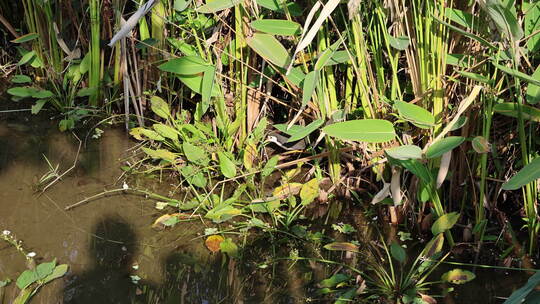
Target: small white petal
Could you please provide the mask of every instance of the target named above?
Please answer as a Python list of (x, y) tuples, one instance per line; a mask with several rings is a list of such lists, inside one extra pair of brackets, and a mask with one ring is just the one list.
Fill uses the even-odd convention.
[(11, 234), (11, 231), (7, 230), (5, 230), (1, 233), (4, 235), (6, 235), (6, 236)]
[(27, 258), (28, 257), (32, 258), (36, 256), (36, 253), (34, 252), (30, 252), (27, 254)]
[(122, 187), (123, 187), (124, 190), (128, 190), (129, 188), (128, 184), (125, 182), (124, 182)]

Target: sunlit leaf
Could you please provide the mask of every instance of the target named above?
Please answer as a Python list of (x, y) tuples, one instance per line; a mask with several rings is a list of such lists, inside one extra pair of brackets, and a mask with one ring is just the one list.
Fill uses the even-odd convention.
[(330, 243), (324, 246), (325, 249), (333, 251), (342, 251), (359, 252), (359, 247), (356, 245), (351, 243), (345, 242), (332, 242), (334, 243)]
[(344, 140), (361, 141), (371, 143), (378, 143), (390, 141), (396, 137), (394, 128), (391, 122), (385, 120), (373, 119), (366, 119), (362, 120), (354, 120), (336, 123), (323, 128), (323, 132), (333, 137)]
[(284, 68), (288, 66), (291, 61), (291, 57), (283, 45), (273, 36), (269, 34), (259, 33), (255, 33), (250, 37), (246, 37), (246, 43), (258, 54), (265, 59), (274, 64), (280, 67)]
[(11, 42), (21, 44), (19, 43), (23, 43), (31, 41), (39, 37), (39, 34), (37, 33), (30, 33), (19, 37), (11, 41)]
[(222, 152), (218, 152), (218, 154), (220, 169), (223, 175), (227, 178), (232, 178), (236, 176), (236, 166), (226, 154), (226, 153)]
[(421, 128), (428, 128), (432, 127), (435, 123), (435, 119), (433, 115), (428, 111), (419, 106), (414, 104), (401, 101), (396, 101), (394, 104), (402, 118), (412, 123)]
[(520, 188), (540, 178), (540, 157), (537, 157), (524, 167), (516, 174), (509, 180), (503, 184), (502, 189), (507, 190), (515, 190)]
[(170, 115), (169, 105), (161, 98), (157, 96), (152, 96), (151, 99), (151, 108), (153, 112), (157, 115), (162, 118), (167, 119)]
[(209, 65), (205, 60), (198, 56), (185, 56), (178, 58), (172, 59), (158, 66), (159, 69), (165, 72), (167, 72), (184, 75), (189, 75), (201, 73), (205, 71)]
[(231, 257), (237, 257), (238, 255), (238, 247), (231, 238), (227, 238), (222, 242), (220, 244), (220, 248), (222, 252), (226, 253)]
[(256, 30), (270, 34), (277, 35), (297, 35), (301, 33), (301, 25), (293, 21), (288, 20), (276, 19), (261, 19), (251, 22), (251, 27)]
[(207, 0), (205, 5), (202, 6), (197, 9), (198, 12), (203, 13), (215, 13), (225, 9), (233, 7), (237, 4), (238, 4), (244, 1), (242, 0)]
[(317, 178), (314, 178), (309, 181), (305, 183), (302, 187), (300, 191), (300, 196), (302, 205), (306, 206), (308, 205), (316, 199), (319, 195), (319, 183)]
[(315, 70), (310, 72), (309, 72), (304, 79), (303, 84), (302, 91), (303, 89), (302, 96), (302, 106), (306, 106), (309, 101), (310, 101), (315, 90), (319, 82), (319, 71)]
[(397, 37), (389, 36), (389, 42), (392, 47), (398, 50), (405, 50), (410, 45), (410, 41), (409, 37), (405, 36), (401, 36)]
[(511, 102), (506, 102), (497, 104), (493, 107), (493, 111), (496, 113), (515, 118), (519, 118), (519, 111), (521, 108), (521, 114), (523, 119), (538, 122), (540, 122), (540, 109), (527, 105), (522, 105), (517, 103)]
[(412, 159), (418, 159), (422, 158), (422, 151), (420, 147), (413, 145), (405, 145), (397, 147), (396, 147), (384, 150), (390, 156), (395, 159), (401, 160)]
[(435, 221), (431, 228), (433, 235), (436, 235), (452, 228), (457, 222), (460, 216), (458, 212), (451, 212), (453, 213), (448, 213), (441, 216)]
[(220, 251), (220, 245), (224, 240), (224, 238), (222, 236), (218, 235), (212, 235), (208, 237), (205, 242), (206, 247), (212, 252), (214, 253)]
[(456, 284), (463, 284), (471, 281), (475, 278), (475, 274), (469, 271), (460, 269), (454, 269), (452, 270), (447, 272), (442, 275), (441, 280), (451, 283)]
[(460, 145), (465, 141), (465, 137), (454, 136), (450, 136), (441, 139), (430, 145), (426, 152), (426, 158), (435, 158), (441, 156), (447, 152), (452, 150)]

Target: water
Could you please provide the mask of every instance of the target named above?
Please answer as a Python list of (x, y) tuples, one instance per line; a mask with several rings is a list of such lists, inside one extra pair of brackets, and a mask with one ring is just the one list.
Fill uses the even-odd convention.
[[(44, 193), (35, 192), (36, 185), (42, 175), (50, 170), (45, 158), (62, 173), (71, 167), (78, 153), (79, 142), (71, 132), (59, 133), (56, 124), (45, 116), (31, 116), (27, 113), (0, 114), (0, 230), (8, 229), (22, 240), (26, 248), (37, 253), (39, 263), (56, 259), (61, 263), (68, 263), (71, 269), (64, 278), (44, 286), (31, 303), (304, 303), (315, 289), (306, 285), (302, 277), (310, 269), (281, 266), (273, 276), (247, 266), (249, 261), (227, 262), (222, 254), (209, 254), (200, 235), (205, 227), (200, 221), (186, 222), (164, 231), (157, 231), (151, 228), (152, 222), (164, 212), (154, 209), (155, 201), (133, 195), (115, 195), (98, 199), (66, 212), (65, 207), (103, 191), (121, 188), (124, 182), (167, 195), (170, 187), (167, 183), (161, 185), (154, 180), (126, 180), (119, 168), (131, 155), (132, 142), (123, 130), (103, 126), (105, 132), (99, 140), (88, 137), (79, 154), (77, 166)], [(451, 298), (439, 299), (441, 303), (502, 303), (504, 298), (526, 281), (524, 273), (489, 270), (481, 270), (473, 282), (457, 287)], [(24, 258), (12, 248), (0, 242), (0, 280), (10, 277), (13, 281), (26, 267)], [(260, 262), (270, 249), (265, 241), (252, 245), (253, 259)], [(17, 294), (17, 287), (12, 283), (7, 289), (2, 303), (9, 303)], [(78, 136), (84, 139), (87, 134), (79, 131)], [(141, 277), (137, 285), (131, 281)]]

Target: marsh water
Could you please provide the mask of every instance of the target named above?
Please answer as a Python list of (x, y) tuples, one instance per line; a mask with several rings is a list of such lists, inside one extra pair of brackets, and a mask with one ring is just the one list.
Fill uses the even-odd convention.
[[(265, 297), (265, 290), (256, 294), (246, 288), (243, 295), (232, 282), (237, 274), (226, 265), (219, 254), (212, 254), (204, 247), (204, 240), (200, 235), (205, 225), (199, 221), (186, 222), (164, 231), (157, 231), (150, 226), (164, 212), (155, 209), (155, 201), (136, 195), (118, 194), (100, 198), (69, 211), (64, 210), (65, 207), (103, 191), (121, 188), (125, 181), (128, 185), (134, 181), (126, 180), (121, 169), (135, 144), (121, 128), (102, 127), (105, 132), (97, 140), (83, 132), (76, 134), (84, 140), (79, 152), (79, 142), (73, 133), (57, 131), (57, 121), (50, 121), (46, 116), (30, 116), (28, 112), (0, 113), (0, 230), (9, 230), (20, 239), (28, 250), (36, 252), (40, 262), (57, 259), (59, 263), (69, 264), (70, 268), (67, 276), (44, 287), (31, 303), (211, 303), (275, 303), (276, 297)], [(453, 297), (440, 301), (446, 303), (500, 303), (527, 279), (523, 273), (492, 270), (481, 270), (473, 282), (456, 288)], [(0, 279), (10, 278), (14, 280), (26, 268), (24, 259), (16, 250), (0, 242)], [(76, 157), (78, 163), (62, 179), (42, 193), (36, 190), (39, 179), (50, 170), (47, 160), (61, 174), (72, 167)], [(280, 291), (291, 296), (278, 297), (280, 303), (305, 303), (306, 299), (290, 290)], [(143, 184), (156, 193), (166, 194), (170, 186), (151, 179)], [(4, 295), (4, 303), (10, 303), (18, 289), (12, 283)], [(238, 284), (256, 284), (252, 277), (238, 278)]]

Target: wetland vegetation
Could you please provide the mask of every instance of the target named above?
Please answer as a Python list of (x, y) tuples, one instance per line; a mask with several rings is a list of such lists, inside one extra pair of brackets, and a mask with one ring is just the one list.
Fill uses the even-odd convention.
[(0, 2), (0, 303), (397, 303), (540, 303), (539, 240), (540, 108), (540, 0), (300, 0), (25, 0)]

